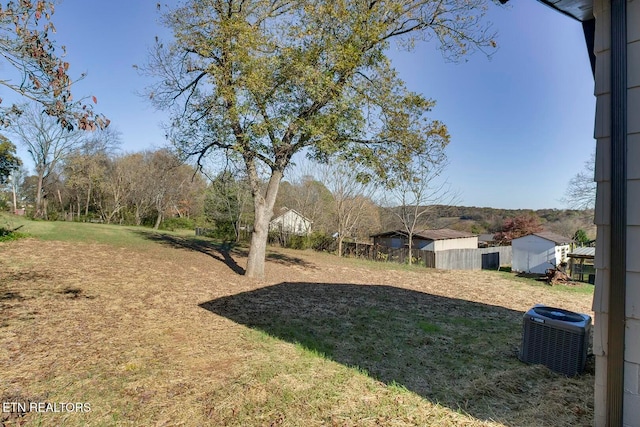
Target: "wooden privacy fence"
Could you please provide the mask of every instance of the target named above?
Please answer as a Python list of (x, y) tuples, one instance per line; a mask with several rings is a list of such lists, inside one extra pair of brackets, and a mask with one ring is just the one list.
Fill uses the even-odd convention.
[[(383, 262), (408, 263), (409, 252), (408, 248), (392, 248), (384, 246), (365, 243), (343, 242), (343, 256), (359, 258)], [(435, 267), (435, 262), (434, 253), (429, 251), (422, 251), (415, 249), (412, 251), (413, 263), (420, 264), (430, 267)]]
[[(413, 264), (420, 265), (430, 268), (434, 268), (450, 270), (464, 270), (497, 269), (502, 266), (510, 266), (512, 261), (512, 246), (499, 246), (485, 248), (463, 249), (455, 249), (436, 252), (416, 249), (412, 250)], [(359, 258), (382, 262), (392, 262), (404, 264), (408, 262), (409, 252), (408, 248), (393, 248), (367, 243), (343, 242), (343, 256)], [(196, 236), (204, 236), (212, 232), (212, 229), (196, 228)], [(250, 232), (242, 230), (241, 238), (246, 239), (250, 238)], [(334, 250), (333, 244), (323, 250)]]
[[(413, 263), (430, 268), (461, 270), (497, 269), (502, 266), (510, 266), (512, 259), (512, 248), (508, 246), (468, 249), (455, 249), (436, 252), (416, 249), (412, 250)], [(409, 255), (409, 248), (391, 248), (383, 246), (363, 243), (344, 242), (343, 247), (343, 256), (362, 258), (382, 262), (407, 263)]]
[(455, 249), (443, 251), (439, 251), (435, 253), (435, 268), (444, 269), (471, 270), (488, 269), (496, 270), (502, 266), (510, 266), (512, 261), (512, 250), (511, 246), (500, 246), (495, 247), (468, 249)]

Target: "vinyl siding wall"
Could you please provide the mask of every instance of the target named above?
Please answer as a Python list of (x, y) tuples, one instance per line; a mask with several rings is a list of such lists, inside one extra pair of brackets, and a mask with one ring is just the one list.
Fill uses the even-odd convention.
[[(606, 426), (607, 337), (608, 319), (608, 302), (610, 282), (610, 220), (611, 192), (610, 188), (611, 170), (611, 101), (610, 0), (594, 0), (594, 14), (596, 18), (596, 28), (594, 52), (596, 56), (595, 90), (596, 102), (595, 137), (597, 141), (595, 177), (598, 189), (596, 203), (595, 222), (597, 226), (597, 236), (595, 266), (597, 270), (593, 309), (595, 314), (593, 351), (596, 357), (595, 403), (594, 426)], [(628, 203), (627, 212), (627, 246), (625, 348), (623, 422), (624, 427), (640, 427), (640, 255), (640, 175), (640, 0), (627, 1), (627, 138), (628, 143), (627, 160), (628, 175), (627, 180)]]

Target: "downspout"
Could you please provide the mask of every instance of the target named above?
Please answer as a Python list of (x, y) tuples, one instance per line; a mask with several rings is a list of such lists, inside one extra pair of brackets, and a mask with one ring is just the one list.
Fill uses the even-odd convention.
[(608, 326), (607, 378), (606, 382), (607, 426), (622, 426), (623, 418), (624, 374), (625, 325), (626, 252), (627, 200), (626, 186), (627, 174), (627, 122), (626, 118), (627, 106), (627, 75), (626, 52), (627, 47), (626, 32), (626, 0), (611, 0), (611, 172), (611, 201), (610, 278), (610, 290), (608, 312), (609, 319)]

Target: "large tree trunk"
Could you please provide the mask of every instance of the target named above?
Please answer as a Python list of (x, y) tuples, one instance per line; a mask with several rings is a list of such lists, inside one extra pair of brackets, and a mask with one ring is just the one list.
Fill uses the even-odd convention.
[(17, 185), (15, 182), (15, 178), (12, 178), (11, 184), (13, 201), (13, 214), (16, 214), (17, 208), (18, 210), (17, 203)]
[(163, 218), (163, 208), (162, 204), (161, 199), (158, 195), (156, 198), (156, 202), (155, 202), (157, 214), (156, 220), (153, 228), (154, 230), (158, 230)]
[(283, 176), (282, 171), (277, 170), (273, 170), (263, 197), (260, 190), (259, 179), (256, 171), (254, 165), (248, 165), (248, 173), (254, 199), (254, 207), (255, 219), (249, 252), (246, 272), (246, 276), (257, 279), (264, 279), (266, 248), (267, 244), (269, 223), (273, 214), (273, 209), (281, 180)]
[(62, 212), (65, 219), (66, 221), (66, 213), (64, 210), (63, 199), (62, 201), (61, 192), (59, 188), (57, 189), (58, 201), (63, 212)]
[(338, 257), (342, 257), (343, 253), (343, 246), (344, 236), (340, 235), (338, 237), (338, 246), (337, 253)]
[(48, 201), (46, 197), (43, 197), (42, 200), (42, 217), (44, 220), (48, 220)]
[(233, 224), (235, 236), (235, 242), (238, 243), (240, 242), (240, 221), (234, 221)]
[(158, 214), (153, 228), (154, 230), (158, 230), (163, 218), (163, 215), (161, 211), (158, 211)]
[(246, 273), (246, 276), (253, 278), (260, 279), (264, 278), (265, 265), (266, 249), (268, 234), (268, 226), (270, 219), (265, 207), (259, 214), (256, 208), (255, 216), (255, 220), (248, 257)]
[(35, 218), (43, 218), (45, 215), (43, 211), (43, 185), (44, 177), (42, 173), (38, 171), (38, 178), (36, 192), (36, 201), (35, 199), (36, 207)]
[(135, 224), (136, 226), (140, 226), (142, 221), (141, 220), (140, 206), (137, 202), (135, 205)]
[(412, 265), (412, 261), (413, 247), (412, 249), (413, 241), (413, 233), (409, 233), (408, 238), (408, 253), (409, 257), (408, 258), (408, 264), (411, 265)]
[(91, 182), (89, 182), (89, 186), (88, 187), (86, 200), (85, 207), (85, 216), (88, 216), (90, 200), (91, 192), (92, 189)]

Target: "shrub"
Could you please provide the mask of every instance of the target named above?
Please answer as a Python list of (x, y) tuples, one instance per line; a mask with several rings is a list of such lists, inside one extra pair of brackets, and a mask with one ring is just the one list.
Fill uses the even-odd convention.
[(218, 239), (225, 241), (236, 241), (236, 233), (232, 222), (226, 221), (221, 221), (216, 223), (215, 227), (209, 231), (206, 235), (211, 238)]
[(11, 229), (9, 228), (4, 226), (0, 226), (0, 242), (10, 241), (15, 240), (22, 238), (27, 237), (27, 234), (18, 232), (17, 229)]
[(55, 210), (52, 210), (47, 212), (47, 220), (52, 221), (57, 221), (63, 219), (59, 212)]
[(184, 229), (191, 230), (195, 228), (195, 220), (188, 218), (183, 218), (177, 217), (179, 218), (170, 218), (163, 221), (160, 227), (161, 229), (173, 231), (177, 229)]
[(303, 249), (308, 249), (310, 246), (310, 240), (308, 236), (291, 235), (288, 242), (287, 247), (294, 249), (302, 250)]
[(334, 238), (323, 232), (316, 231), (312, 233), (309, 237), (309, 244), (311, 248), (317, 251), (325, 251), (330, 252), (336, 250), (336, 241)]
[(377, 258), (375, 259), (382, 261), (388, 261), (389, 259), (389, 255), (388, 253), (378, 252), (377, 254)]

